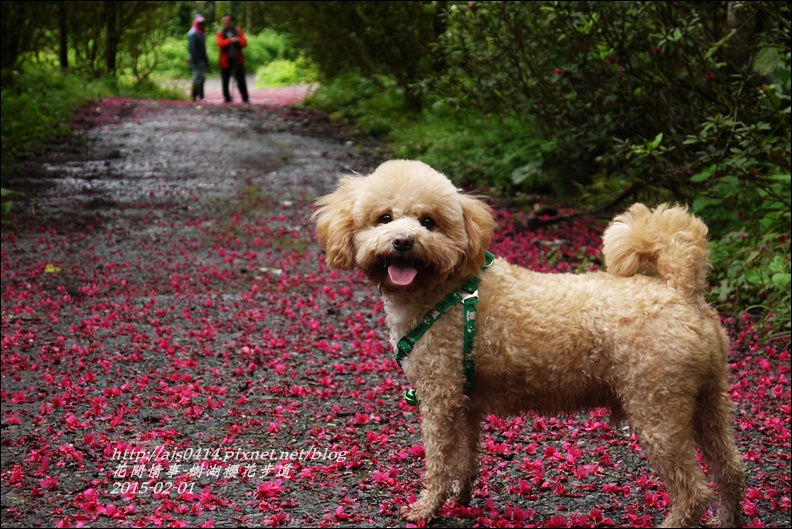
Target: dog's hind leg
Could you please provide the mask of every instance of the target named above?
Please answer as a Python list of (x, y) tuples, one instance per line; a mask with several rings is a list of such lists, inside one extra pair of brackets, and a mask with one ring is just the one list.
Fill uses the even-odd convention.
[(737, 450), (731, 425), (732, 416), (727, 384), (721, 380), (704, 389), (699, 397), (693, 424), (697, 442), (708, 464), (709, 471), (717, 486), (719, 509), (719, 516), (710, 523), (722, 527), (742, 527), (743, 515), (741, 506), (745, 477), (744, 465)]
[(662, 395), (652, 395), (650, 391), (636, 395), (634, 401), (625, 402), (625, 410), (632, 428), (636, 431), (642, 448), (646, 454), (651, 466), (663, 480), (672, 500), (671, 509), (661, 527), (695, 527), (710, 505), (713, 494), (695, 457), (694, 438), (692, 423), (695, 405), (692, 397)]

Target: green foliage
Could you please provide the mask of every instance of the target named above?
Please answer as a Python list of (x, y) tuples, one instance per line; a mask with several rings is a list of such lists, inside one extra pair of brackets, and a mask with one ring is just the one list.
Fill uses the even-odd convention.
[(44, 23), (49, 24), (56, 20), (55, 13), (52, 3), (24, 2), (0, 2), (0, 69), (13, 69), (20, 63), (21, 59), (44, 46), (49, 44)]
[(297, 61), (301, 57), (299, 49), (294, 46), (289, 36), (273, 29), (267, 29), (254, 35), (248, 35), (248, 51), (260, 54), (257, 64), (265, 64), (272, 61), (281, 60)]
[(514, 195), (529, 182), (532, 189), (553, 193), (552, 182), (542, 180), (542, 175), (530, 170), (539, 163), (544, 142), (536, 132), (526, 128), (524, 123), (514, 119), (480, 114), (476, 112), (454, 110), (445, 100), (437, 100), (418, 119), (410, 122), (408, 126), (394, 130), (388, 137), (393, 144), (396, 157), (420, 159), (454, 178), (456, 185), (502, 195)]
[[(268, 29), (259, 34), (247, 35), (248, 45), (244, 50), (245, 58), (245, 68), (248, 73), (254, 73), (274, 61), (289, 61), (294, 63), (298, 71), (307, 72), (308, 67), (306, 63), (300, 61), (299, 50), (293, 47), (288, 37), (281, 33)], [(214, 40), (208, 47), (217, 48)]]
[[(406, 89), (425, 94), (427, 104), (420, 114), (392, 104), (397, 82), (380, 77), (367, 83), (352, 83), (348, 74), (319, 90), (313, 102), (392, 141), (397, 156), (416, 157), (438, 166), (462, 183), (509, 194), (521, 190), (549, 193), (587, 207), (619, 209), (638, 199), (652, 204), (664, 201), (689, 203), (712, 229), (715, 295), (732, 311), (763, 307), (776, 316), (774, 330), (789, 333), (790, 129), (790, 45), (789, 4), (768, 2), (540, 2), (459, 2), (447, 7), (431, 61), (432, 73)], [(349, 54), (350, 67), (361, 72), (365, 62)]]
[(74, 68), (84, 71), (97, 78), (108, 75), (113, 76), (125, 70), (135, 76), (137, 80), (145, 79), (156, 65), (156, 56), (150, 52), (167, 36), (167, 23), (162, 23), (176, 14), (178, 5), (174, 3), (153, 1), (89, 2), (65, 2), (35, 3), (31, 11), (15, 13), (10, 39), (20, 38), (18, 25), (31, 24), (30, 30), (35, 39), (36, 44), (28, 50), (24, 50), (15, 57), (13, 64), (2, 64), (6, 68), (32, 62), (38, 62), (42, 54), (54, 56), (62, 68)]
[(336, 77), (330, 81), (321, 85), (305, 102), (315, 108), (329, 112), (331, 119), (352, 123), (359, 134), (380, 137), (385, 137), (397, 128), (406, 126), (406, 120), (411, 119), (411, 115), (406, 109), (401, 91), (394, 80), (384, 76), (365, 77), (355, 72), (347, 72)]
[(277, 59), (270, 62), (259, 68), (256, 73), (256, 88), (279, 87), (303, 83), (312, 83), (317, 81), (318, 75), (316, 68), (305, 60), (301, 58), (296, 61), (281, 59)]
[(721, 304), (728, 305), (735, 310), (764, 310), (772, 323), (772, 332), (790, 332), (790, 225), (790, 174), (772, 174), (760, 185), (750, 184), (732, 175), (719, 173), (716, 166), (712, 165), (690, 179), (700, 181), (713, 180), (711, 196), (702, 196), (693, 201), (693, 210), (706, 219), (711, 228), (713, 272), (712, 278), (715, 283), (713, 294)]
[(103, 91), (102, 81), (86, 81), (85, 76), (62, 74), (56, 69), (47, 67), (37, 68), (27, 67), (20, 71), (3, 70), (2, 109), (2, 148), (4, 153), (17, 154), (39, 144), (46, 138), (68, 133), (70, 128), (63, 122), (71, 116), (74, 108), (98, 97)]
[(324, 81), (349, 71), (355, 71), (369, 77), (385, 75), (395, 80), (409, 109), (420, 110), (423, 95), (418, 83), (428, 72), (430, 67), (429, 46), (435, 40), (439, 14), (443, 6), (441, 2), (350, 2), (326, 1), (322, 2), (272, 2), (271, 18), (276, 27), (292, 35), (295, 43), (318, 68)]
[(544, 150), (540, 163), (532, 162), (514, 176), (543, 174), (558, 184), (553, 187), (589, 204), (625, 205), (632, 200), (689, 202), (711, 227), (717, 296), (732, 300), (735, 311), (746, 304), (767, 306), (789, 330), (789, 274), (790, 148), (790, 45), (789, 4), (768, 2), (578, 2), (508, 3), (480, 2), (454, 5), (447, 11), (447, 28), (436, 48), (446, 67), (431, 80), (431, 87), (463, 107), (531, 122), (553, 147)]
[[(259, 34), (251, 35), (245, 34), (249, 45), (244, 49), (246, 71), (250, 73), (259, 71), (263, 67), (274, 61), (290, 61), (294, 63), (298, 75), (310, 76), (310, 67), (299, 57), (299, 51), (294, 48), (286, 35), (270, 29)], [(186, 31), (180, 37), (170, 37), (164, 40), (152, 53), (157, 56), (157, 65), (152, 74), (157, 78), (188, 79), (192, 76), (188, 61)], [(218, 59), (219, 51), (215, 38), (218, 27), (207, 29), (207, 55), (209, 59), (209, 75), (219, 75)]]
[[(405, 105), (402, 90), (393, 79), (383, 76), (365, 77), (358, 73), (346, 72), (319, 86), (305, 102), (312, 107), (329, 112), (331, 118), (351, 124), (359, 134), (383, 138), (390, 143), (395, 157), (420, 159), (453, 177), (458, 185), (504, 193), (516, 191), (515, 180), (537, 179), (538, 175), (514, 174), (538, 160), (545, 145), (540, 135), (526, 127), (522, 121), (483, 115), (475, 111), (460, 111), (446, 100), (434, 97), (427, 100), (427, 107), (420, 113), (411, 112)], [(536, 187), (551, 191), (552, 183), (532, 180)]]
[[(469, 108), (531, 120), (556, 147), (545, 156), (542, 169), (561, 181), (571, 179), (581, 187), (590, 185), (598, 178), (611, 178), (616, 171), (626, 177), (626, 183), (637, 188), (649, 187), (682, 200), (697, 195), (703, 188), (688, 178), (701, 169), (703, 160), (720, 159), (742, 144), (762, 146), (755, 150), (754, 167), (741, 167), (766, 175), (770, 164), (789, 167), (789, 156), (782, 146), (789, 144), (789, 73), (771, 88), (759, 71), (789, 72), (789, 25), (783, 22), (783, 8), (760, 2), (741, 4), (738, 13), (727, 13), (728, 3), (602, 2), (484, 3), (456, 4), (448, 11), (447, 27), (437, 48), (448, 68), (435, 77), (433, 85)], [(697, 146), (688, 140), (719, 115), (728, 117), (710, 132), (706, 145)], [(750, 67), (750, 56), (762, 51), (759, 70)], [(760, 23), (769, 29), (761, 34), (752, 32)], [(659, 136), (660, 140), (650, 149), (646, 147)], [(735, 17), (733, 30), (726, 22)]]
[[(155, 52), (158, 57), (158, 63), (152, 75), (156, 78), (187, 79), (191, 78), (191, 71), (188, 60), (186, 32), (180, 37), (169, 37), (162, 42)], [(219, 71), (217, 68), (217, 48), (207, 45), (207, 54), (210, 66), (209, 73), (214, 69), (215, 73)]]

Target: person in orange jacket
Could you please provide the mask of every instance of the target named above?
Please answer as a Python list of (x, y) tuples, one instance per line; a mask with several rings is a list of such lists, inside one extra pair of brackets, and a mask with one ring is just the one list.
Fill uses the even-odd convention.
[(238, 88), (243, 101), (248, 102), (249, 98), (245, 79), (244, 60), (242, 49), (247, 46), (247, 40), (242, 30), (234, 25), (231, 15), (227, 14), (221, 18), (222, 27), (217, 34), (217, 43), (220, 49), (219, 66), (221, 72), (223, 96), (226, 102), (231, 102), (232, 98), (229, 88), (230, 77), (233, 75), (237, 83)]

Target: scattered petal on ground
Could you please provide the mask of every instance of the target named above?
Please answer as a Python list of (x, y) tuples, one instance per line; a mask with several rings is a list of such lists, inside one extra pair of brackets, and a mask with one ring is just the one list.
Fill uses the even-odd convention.
[[(401, 399), (408, 386), (389, 350), (379, 297), (359, 274), (327, 270), (308, 221), (314, 198), (331, 190), (340, 174), (370, 171), (381, 161), (376, 151), (308, 112), (259, 106), (198, 106), (194, 104), (108, 100), (86, 107), (76, 121), (91, 141), (60, 146), (25, 163), (27, 194), (35, 199), (35, 217), (29, 204), (15, 204), (15, 219), (2, 227), (2, 511), (3, 526), (186, 527), (242, 526), (403, 527), (394, 513), (419, 491), (424, 465), (418, 413)], [(651, 526), (661, 522), (670, 499), (627, 428), (609, 426), (605, 409), (570, 417), (487, 417), (483, 428), (481, 472), (470, 507), (445, 506), (439, 526), (554, 527)], [(744, 504), (751, 526), (786, 526), (790, 516), (790, 380), (789, 339), (768, 339), (749, 317), (723, 316), (734, 341), (731, 357), (736, 436), (750, 473)], [(542, 271), (578, 273), (598, 268), (601, 225), (580, 221), (532, 231), (518, 230), (529, 214), (497, 208), (499, 228), (491, 251), (514, 262)]]

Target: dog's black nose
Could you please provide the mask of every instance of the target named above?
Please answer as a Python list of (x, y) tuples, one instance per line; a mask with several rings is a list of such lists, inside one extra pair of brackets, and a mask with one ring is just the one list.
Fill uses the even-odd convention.
[(398, 234), (392, 239), (392, 244), (395, 250), (399, 252), (404, 252), (409, 251), (413, 247), (414, 243), (414, 239), (410, 236), (406, 234)]

